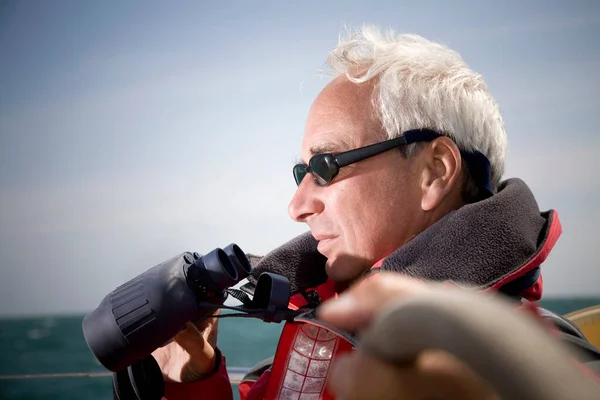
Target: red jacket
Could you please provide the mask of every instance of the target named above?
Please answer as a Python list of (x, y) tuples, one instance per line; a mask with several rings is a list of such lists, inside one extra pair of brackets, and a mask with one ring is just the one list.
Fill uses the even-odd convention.
[[(286, 323), (279, 341), (272, 368), (263, 373), (257, 381), (244, 381), (238, 386), (241, 400), (286, 399), (300, 399), (298, 398), (334, 400), (325, 387), (325, 379), (331, 362), (337, 355), (351, 350), (352, 346), (349, 342), (319, 326), (304, 324)], [(199, 398), (210, 399), (233, 399), (232, 388), (227, 374), (225, 357), (221, 356), (219, 370), (206, 380), (190, 383), (166, 383), (165, 400), (179, 400)], [(540, 250), (529, 262), (509, 276), (507, 276), (486, 290), (494, 290), (538, 267), (544, 260), (560, 235), (561, 227), (557, 217), (555, 218), (548, 239)], [(314, 289), (323, 301), (336, 296), (333, 281), (328, 281)], [(526, 291), (525, 296), (535, 301), (540, 296), (542, 281), (540, 279)], [(297, 294), (290, 299), (290, 308), (297, 309), (307, 304), (303, 296)], [(378, 262), (373, 268), (378, 268), (382, 262)], [(298, 396), (303, 392), (303, 397)]]
[[(257, 381), (244, 381), (238, 386), (241, 400), (252, 400), (294, 398), (298, 397), (286, 397), (285, 391), (298, 392), (304, 388), (306, 395), (302, 398), (333, 399), (326, 391), (324, 383), (329, 366), (335, 355), (351, 350), (351, 344), (338, 336), (321, 327), (304, 324), (286, 323), (280, 338), (272, 368), (263, 373)], [(201, 381), (190, 383), (179, 383), (167, 382), (164, 400), (181, 400), (199, 397), (207, 399), (233, 399), (232, 388), (227, 374), (225, 357), (221, 355), (219, 368), (216, 373)], [(314, 289), (323, 300), (336, 296), (332, 280)], [(303, 296), (297, 294), (290, 299), (289, 308), (297, 309), (307, 304)]]

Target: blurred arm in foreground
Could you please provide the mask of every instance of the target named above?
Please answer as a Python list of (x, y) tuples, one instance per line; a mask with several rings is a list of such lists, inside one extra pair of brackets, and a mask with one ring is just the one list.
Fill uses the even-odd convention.
[(500, 399), (556, 400), (561, 399), (600, 399), (600, 382), (581, 365), (577, 365), (570, 350), (552, 336), (546, 326), (532, 314), (516, 311), (513, 304), (500, 296), (443, 286), (431, 285), (394, 274), (380, 273), (351, 288), (337, 299), (324, 303), (319, 311), (319, 317), (337, 328), (359, 332), (361, 344), (357, 351), (341, 356), (334, 365), (330, 376), (329, 387), (338, 399)]

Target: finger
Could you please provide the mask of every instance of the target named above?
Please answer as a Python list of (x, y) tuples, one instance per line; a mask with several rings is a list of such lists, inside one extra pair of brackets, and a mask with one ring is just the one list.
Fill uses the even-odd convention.
[(415, 367), (421, 374), (425, 374), (430, 377), (432, 381), (438, 389), (437, 394), (438, 398), (469, 400), (498, 400), (499, 398), (490, 384), (482, 378), (464, 363), (459, 359), (450, 353), (439, 350), (428, 350), (421, 353), (415, 362)]
[(326, 301), (317, 311), (319, 318), (339, 328), (352, 331), (357, 331), (367, 326), (378, 312), (384, 308), (391, 302), (400, 298), (425, 291), (432, 290), (429, 284), (418, 280), (391, 273), (379, 273), (351, 287), (336, 299)]
[(218, 331), (218, 319), (214, 318), (211, 324), (205, 328), (205, 329), (202, 333), (205, 338), (208, 342), (213, 348), (216, 347), (217, 343)]
[(448, 353), (441, 351), (425, 351), (412, 363), (401, 366), (389, 364), (369, 355), (360, 349), (348, 355), (341, 356), (334, 362), (329, 376), (328, 387), (337, 398), (344, 399), (409, 399), (414, 400), (440, 398), (448, 400), (498, 400), (499, 398), (490, 385), (455, 357)]
[(349, 355), (342, 356), (333, 363), (328, 382), (328, 388), (336, 398), (347, 400), (378, 399), (384, 400), (391, 399), (408, 399), (415, 400), (432, 398), (435, 393), (425, 375), (419, 374), (413, 367), (399, 367), (385, 363), (367, 355), (359, 350)]
[(199, 332), (200, 331), (204, 338), (209, 342), (212, 347), (216, 347), (218, 334), (218, 318), (206, 318), (204, 319), (198, 320), (193, 323)]
[(188, 322), (183, 330), (176, 335), (174, 339), (182, 348), (192, 355), (198, 354), (202, 354), (205, 350), (207, 344), (205, 339), (200, 330), (192, 323)]
[[(194, 325), (201, 331), (204, 331), (205, 329), (215, 325), (218, 320), (217, 318), (212, 317), (210, 318), (204, 318), (194, 321)], [(217, 309), (216, 311), (212, 313), (212, 315), (216, 316), (220, 314), (221, 309)]]
[(190, 363), (193, 368), (193, 370), (199, 374), (206, 374), (213, 370), (215, 361), (215, 352), (213, 348), (198, 329), (193, 323), (187, 323), (186, 328), (175, 336), (175, 340), (190, 356)]

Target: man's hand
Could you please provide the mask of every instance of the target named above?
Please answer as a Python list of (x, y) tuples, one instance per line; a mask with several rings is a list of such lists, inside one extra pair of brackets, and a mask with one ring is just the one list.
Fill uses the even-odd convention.
[(176, 335), (173, 341), (165, 346), (155, 350), (152, 354), (161, 368), (165, 381), (182, 382), (190, 382), (198, 380), (214, 371), (216, 363), (216, 356), (215, 349), (217, 340), (218, 322), (218, 318), (211, 318), (195, 325), (191, 323), (187, 324), (185, 329)]
[[(341, 357), (333, 366), (328, 384), (330, 389), (335, 396), (344, 400), (357, 399), (396, 399), (427, 400), (440, 398), (449, 399), (477, 400), (498, 398), (489, 385), (455, 357), (445, 352), (434, 350), (423, 352), (413, 364), (405, 366), (399, 366), (388, 364), (365, 353), (359, 349)], [(318, 310), (319, 318), (339, 328), (359, 332), (370, 324), (374, 317), (392, 301), (405, 297), (429, 291), (444, 290), (436, 284), (429, 284), (392, 273), (379, 273), (350, 288), (337, 299), (325, 302)]]

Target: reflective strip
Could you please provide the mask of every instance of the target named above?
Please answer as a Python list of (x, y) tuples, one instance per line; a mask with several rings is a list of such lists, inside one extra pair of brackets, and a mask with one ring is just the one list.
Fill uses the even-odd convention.
[(331, 363), (334, 354), (340, 339), (337, 335), (322, 328), (304, 323), (297, 329), (286, 367), (283, 381), (278, 394), (278, 399), (287, 400), (315, 400), (320, 399), (325, 389), (325, 382)]

